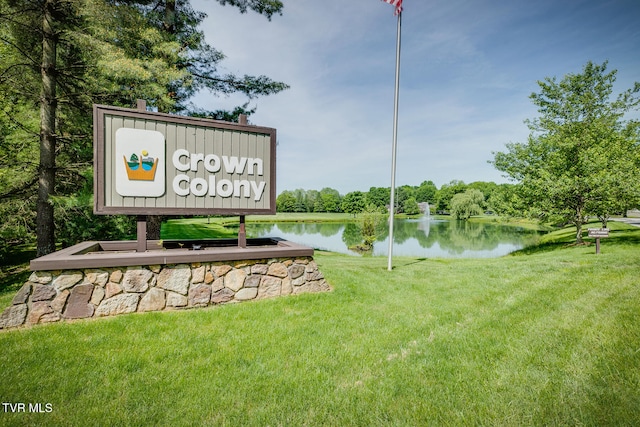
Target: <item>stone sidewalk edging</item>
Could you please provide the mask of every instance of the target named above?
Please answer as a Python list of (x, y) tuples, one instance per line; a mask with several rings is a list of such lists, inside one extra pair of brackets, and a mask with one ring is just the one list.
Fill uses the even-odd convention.
[(95, 269), (54, 271), (35, 271), (14, 297), (12, 304), (0, 315), (0, 329), (68, 320), (103, 317), (129, 313), (185, 309), (311, 292), (323, 292), (332, 290), (312, 257), (234, 261), (224, 261), (186, 264), (137, 266)]

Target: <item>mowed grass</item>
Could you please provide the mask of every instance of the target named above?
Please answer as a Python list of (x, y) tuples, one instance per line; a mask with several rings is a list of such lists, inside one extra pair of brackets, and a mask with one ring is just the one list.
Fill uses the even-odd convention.
[(162, 225), (161, 235), (162, 239), (196, 239), (219, 238), (237, 238), (239, 224), (237, 220), (236, 221), (220, 218), (189, 218), (187, 219), (172, 219), (165, 222)]
[(497, 259), (437, 259), (395, 258), (393, 272), (386, 271), (386, 257), (360, 258), (316, 251), (316, 261), (334, 289), (331, 293), (301, 295), (197, 310), (128, 315), (99, 320), (47, 325), (0, 333), (0, 397), (3, 402), (51, 402), (52, 413), (0, 413), (1, 425), (221, 425), (236, 426), (509, 425), (640, 425), (640, 230), (621, 225), (602, 244), (602, 253), (596, 257), (594, 246), (551, 245), (551, 241), (565, 238), (561, 231), (539, 250)]

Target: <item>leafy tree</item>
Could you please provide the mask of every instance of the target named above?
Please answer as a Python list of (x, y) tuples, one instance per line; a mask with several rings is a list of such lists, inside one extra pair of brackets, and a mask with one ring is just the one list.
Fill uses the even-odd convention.
[[(195, 93), (201, 90), (208, 90), (215, 94), (244, 93), (249, 99), (275, 93), (288, 88), (286, 84), (272, 80), (264, 75), (258, 76), (226, 74), (221, 74), (219, 64), (226, 57), (223, 53), (210, 46), (205, 40), (204, 33), (197, 28), (207, 14), (193, 10), (188, 0), (138, 0), (129, 2), (137, 8), (148, 23), (162, 34), (164, 43), (170, 45), (174, 43), (180, 47), (179, 54), (173, 61), (182, 74), (165, 86), (165, 91), (171, 99), (170, 110), (163, 109), (163, 111), (189, 112), (192, 108), (184, 103)], [(236, 7), (243, 13), (252, 10), (270, 19), (275, 14), (282, 14), (283, 5), (281, 1), (265, 0), (216, 0), (222, 5), (230, 5)], [(196, 110), (197, 115), (214, 118), (219, 117), (237, 119), (237, 114), (252, 114), (256, 109), (247, 109), (248, 103), (230, 113), (223, 111), (208, 112)]]
[[(554, 77), (538, 82), (541, 92), (532, 94), (530, 98), (538, 108), (539, 117), (527, 122), (531, 132), (527, 143), (512, 143), (507, 145), (507, 152), (494, 153), (494, 166), (515, 181), (521, 183), (521, 197), (535, 209), (541, 218), (556, 216), (567, 222), (576, 226), (576, 242), (582, 243), (582, 227), (589, 214), (597, 213), (606, 216), (623, 205), (638, 198), (639, 155), (638, 120), (623, 120), (626, 113), (637, 109), (639, 103), (640, 82), (620, 94), (615, 100), (611, 100), (617, 71), (607, 72), (607, 61), (600, 65), (588, 62), (580, 74), (568, 74), (558, 81)], [(595, 212), (599, 205), (604, 211)]]
[(495, 182), (476, 181), (468, 184), (468, 189), (476, 189), (482, 192), (485, 201), (483, 203), (481, 208), (486, 209), (488, 206), (486, 202), (490, 198), (494, 191), (497, 191), (498, 186)]
[(404, 185), (396, 188), (396, 194), (395, 201), (398, 212), (404, 212), (404, 207), (405, 201), (411, 198), (415, 198), (415, 191), (414, 187), (408, 185)]
[(305, 196), (306, 212), (314, 212), (315, 204), (319, 197), (319, 191), (315, 190), (307, 190)]
[(385, 219), (387, 216), (386, 210), (370, 204), (363, 209), (361, 217), (361, 226), (363, 242), (363, 246), (362, 249), (367, 250), (371, 250), (375, 241), (376, 241), (381, 232), (381, 229), (384, 228)]
[(321, 196), (320, 192), (314, 203), (313, 210), (313, 212), (326, 212), (322, 198), (322, 194)]
[(296, 203), (296, 199), (293, 193), (290, 191), (285, 190), (281, 194), (277, 196), (276, 201), (276, 208), (278, 212), (295, 212)]
[(496, 187), (486, 199), (487, 209), (502, 217), (514, 217), (518, 216), (523, 217), (527, 216), (527, 208), (524, 204), (518, 193), (518, 190), (514, 184), (501, 184)]
[(432, 203), (435, 201), (435, 197), (437, 192), (437, 188), (435, 184), (431, 181), (423, 181), (420, 185), (415, 192), (415, 197), (417, 202), (427, 202)]
[(342, 200), (341, 207), (343, 212), (353, 214), (354, 217), (359, 213), (363, 211), (365, 207), (365, 197), (363, 193), (359, 191), (355, 191), (346, 194)]
[(293, 193), (295, 200), (294, 212), (307, 212), (306, 190), (302, 189), (297, 189), (293, 191)]
[(456, 194), (464, 192), (467, 188), (467, 185), (463, 181), (457, 180), (453, 180), (446, 184), (443, 184), (436, 194), (436, 211), (450, 211), (451, 207), (450, 204), (453, 197)]
[(608, 219), (614, 214), (625, 214), (630, 207), (637, 206), (640, 192), (638, 187), (639, 181), (638, 177), (630, 175), (631, 171), (640, 171), (640, 162), (637, 154), (638, 146), (631, 141), (640, 141), (638, 136), (625, 140), (626, 137), (614, 134), (610, 136), (610, 143), (598, 150), (591, 150), (592, 161), (598, 164), (592, 177), (587, 179), (592, 189), (592, 197), (586, 201), (586, 210), (600, 219), (603, 228), (607, 227)]
[(416, 215), (420, 213), (420, 209), (415, 197), (410, 197), (404, 201), (403, 206), (402, 208), (404, 213), (408, 215)]
[(250, 116), (252, 114), (256, 112), (257, 108), (247, 109), (249, 105), (248, 101), (241, 106), (237, 106), (232, 110), (218, 110), (210, 111), (197, 108), (190, 109), (188, 113), (191, 117), (207, 118), (217, 120), (232, 122), (238, 122), (240, 115)]
[(331, 188), (325, 187), (320, 191), (318, 199), (316, 203), (316, 212), (340, 212), (341, 206), (341, 197), (338, 191)]
[(282, 14), (283, 5), (281, 1), (277, 0), (217, 0), (220, 4), (224, 5), (228, 4), (237, 7), (241, 13), (246, 13), (250, 9), (258, 13), (266, 16), (270, 20), (273, 14)]
[(389, 204), (390, 200), (390, 187), (371, 187), (365, 197), (367, 204), (372, 204), (377, 207), (384, 208)]
[(474, 189), (468, 189), (463, 193), (459, 193), (454, 195), (451, 201), (451, 214), (455, 219), (466, 220), (475, 215), (479, 215), (483, 213), (482, 204), (484, 201), (484, 196), (481, 191)]
[[(25, 164), (24, 174), (13, 179), (10, 187), (0, 189), (0, 199), (8, 205), (17, 205), (15, 197), (25, 198), (35, 205), (36, 217), (37, 255), (43, 255), (55, 250), (55, 207), (52, 196), (73, 192), (82, 186), (83, 175), (79, 170), (91, 162), (92, 150), (81, 135), (91, 135), (87, 109), (79, 113), (79, 108), (90, 106), (89, 88), (94, 80), (85, 77), (94, 52), (82, 50), (91, 42), (90, 13), (85, 13), (84, 3), (77, 0), (45, 0), (41, 1), (5, 1), (0, 4), (0, 39), (2, 44), (3, 62), (0, 66), (0, 92), (19, 108), (4, 110), (9, 120), (14, 123), (22, 116), (38, 116), (37, 122), (25, 121), (19, 128), (9, 129), (6, 140), (20, 138), (19, 148), (38, 160), (37, 164), (32, 160)], [(19, 188), (24, 191), (20, 194), (14, 191)]]

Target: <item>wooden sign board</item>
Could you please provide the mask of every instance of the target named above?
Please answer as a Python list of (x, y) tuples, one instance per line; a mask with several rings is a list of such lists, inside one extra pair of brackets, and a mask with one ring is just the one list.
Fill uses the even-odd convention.
[(593, 238), (602, 238), (609, 237), (609, 229), (607, 228), (603, 228), (597, 229), (593, 228), (589, 228), (588, 231), (588, 237)]
[(94, 109), (94, 160), (95, 164), (94, 185), (95, 194), (94, 213), (100, 214), (157, 215), (200, 215), (221, 214), (226, 215), (275, 214), (276, 129), (271, 128), (106, 106), (96, 105)]

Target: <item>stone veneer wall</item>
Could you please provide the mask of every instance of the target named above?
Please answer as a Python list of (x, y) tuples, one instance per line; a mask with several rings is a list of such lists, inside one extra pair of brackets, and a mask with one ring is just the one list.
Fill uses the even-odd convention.
[(13, 299), (11, 306), (6, 309), (0, 317), (0, 329), (71, 319), (111, 316), (125, 313), (170, 310), (190, 308), (309, 292), (319, 292), (331, 290), (312, 257), (297, 258), (280, 258), (265, 260), (230, 261), (171, 265), (158, 265), (96, 269), (34, 272)]

